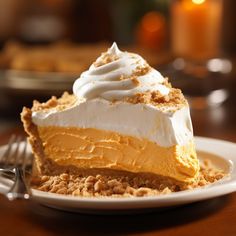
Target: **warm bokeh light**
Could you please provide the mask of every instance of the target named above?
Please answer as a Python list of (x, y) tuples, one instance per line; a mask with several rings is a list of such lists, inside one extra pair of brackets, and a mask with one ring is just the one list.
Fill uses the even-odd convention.
[(191, 1), (195, 4), (201, 4), (205, 2), (205, 0), (193, 0)]
[(166, 31), (166, 24), (164, 16), (158, 12), (152, 11), (153, 12), (149, 12), (143, 16), (143, 17), (137, 28), (137, 33), (136, 35), (138, 43), (142, 45), (143, 46), (154, 49), (160, 49), (163, 45), (165, 37)]
[(216, 57), (220, 50), (221, 33), (222, 13), (222, 1), (193, 0), (187, 0), (183, 1), (174, 1), (171, 7), (171, 22), (172, 48), (175, 54), (182, 57), (189, 58), (196, 60), (203, 60)]

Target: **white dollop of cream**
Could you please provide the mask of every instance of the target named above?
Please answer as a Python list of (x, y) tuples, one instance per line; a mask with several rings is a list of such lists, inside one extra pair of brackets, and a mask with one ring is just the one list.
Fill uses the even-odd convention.
[[(134, 83), (129, 77), (133, 74), (137, 67), (144, 67), (148, 64), (142, 57), (138, 55), (133, 53), (125, 52), (120, 51), (115, 43), (106, 52), (107, 56), (116, 57), (116, 59), (108, 63), (96, 67), (95, 65), (103, 61), (103, 55), (98, 58), (95, 63), (91, 65), (89, 69), (81, 74), (80, 78), (76, 80), (73, 86), (73, 92), (77, 97), (87, 99), (102, 98), (109, 101), (116, 100), (121, 100), (125, 97), (129, 97), (141, 92), (154, 91), (158, 91), (164, 96), (169, 93), (169, 88), (162, 84), (166, 79), (156, 70), (152, 68), (144, 75), (140, 76), (137, 76), (138, 83)], [(123, 76), (124, 79), (119, 79)]]
[[(39, 126), (79, 127), (80, 128), (94, 128), (100, 130), (114, 131), (124, 135), (127, 135), (149, 140), (162, 146), (169, 147), (177, 144), (184, 145), (193, 138), (193, 132), (189, 109), (187, 104), (180, 109), (168, 106), (164, 107), (160, 107), (149, 104), (134, 104), (122, 101), (122, 98), (133, 95), (138, 92), (153, 91), (159, 91), (164, 95), (169, 94), (169, 88), (161, 84), (165, 80), (159, 72), (153, 69), (146, 74), (137, 78), (139, 84), (134, 84), (131, 79), (120, 80), (120, 76), (129, 77), (138, 66), (146, 65), (146, 61), (136, 54), (125, 52), (121, 52), (114, 43), (107, 53), (117, 57), (115, 61), (99, 66), (91, 65), (88, 71), (83, 72), (81, 77), (75, 81), (73, 88), (74, 93), (78, 98), (77, 103), (70, 107), (64, 110), (51, 109), (33, 112), (32, 117), (33, 123)], [(99, 57), (96, 62), (99, 64), (103, 58)], [(116, 98), (117, 102), (111, 103)]]

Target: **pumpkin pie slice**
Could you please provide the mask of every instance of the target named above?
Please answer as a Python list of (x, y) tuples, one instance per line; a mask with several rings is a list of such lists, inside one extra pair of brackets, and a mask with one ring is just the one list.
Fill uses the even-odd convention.
[(32, 108), (23, 108), (21, 118), (35, 157), (35, 175), (45, 175), (65, 173), (89, 173), (142, 176), (146, 178), (155, 178), (175, 184), (192, 184), (199, 175), (199, 163), (196, 154), (193, 136), (193, 132), (188, 103), (179, 89), (173, 88), (166, 78), (153, 68), (139, 55), (132, 53), (120, 51), (115, 43), (104, 53), (74, 82), (72, 95), (66, 92), (59, 98), (53, 97), (44, 104), (34, 100)]

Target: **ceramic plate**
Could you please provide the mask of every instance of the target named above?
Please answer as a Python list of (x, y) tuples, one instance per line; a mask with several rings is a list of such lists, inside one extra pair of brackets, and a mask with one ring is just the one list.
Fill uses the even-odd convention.
[[(228, 176), (213, 184), (200, 188), (192, 190), (188, 190), (170, 194), (168, 195), (142, 197), (120, 198), (92, 198), (68, 196), (44, 192), (36, 190), (33, 190), (33, 200), (50, 207), (69, 211), (84, 212), (96, 212), (113, 211), (117, 212), (122, 211), (132, 211), (149, 209), (167, 207), (185, 204), (208, 199), (231, 193), (236, 191), (236, 144), (221, 140), (199, 137), (195, 137), (195, 138), (199, 160), (203, 160), (206, 158), (210, 159), (217, 167), (224, 170), (228, 175)], [(10, 182), (2, 179), (0, 181), (0, 191), (7, 191), (7, 186), (9, 186)], [(6, 147), (5, 145), (0, 148), (0, 157)]]

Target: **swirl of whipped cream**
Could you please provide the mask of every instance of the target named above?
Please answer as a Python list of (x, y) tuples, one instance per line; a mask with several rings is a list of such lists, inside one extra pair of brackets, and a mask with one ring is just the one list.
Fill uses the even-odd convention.
[[(73, 92), (77, 97), (86, 99), (86, 100), (100, 97), (106, 100), (112, 101), (115, 100), (121, 100), (126, 97), (130, 97), (138, 93), (150, 91), (159, 91), (163, 96), (169, 94), (169, 88), (162, 84), (165, 80), (161, 74), (156, 70), (150, 67), (142, 57), (136, 54), (120, 51), (115, 42), (106, 53), (104, 53), (90, 66), (89, 70), (82, 73), (80, 77), (75, 82), (73, 86)], [(137, 70), (141, 68), (149, 68), (145, 73), (138, 74)]]

